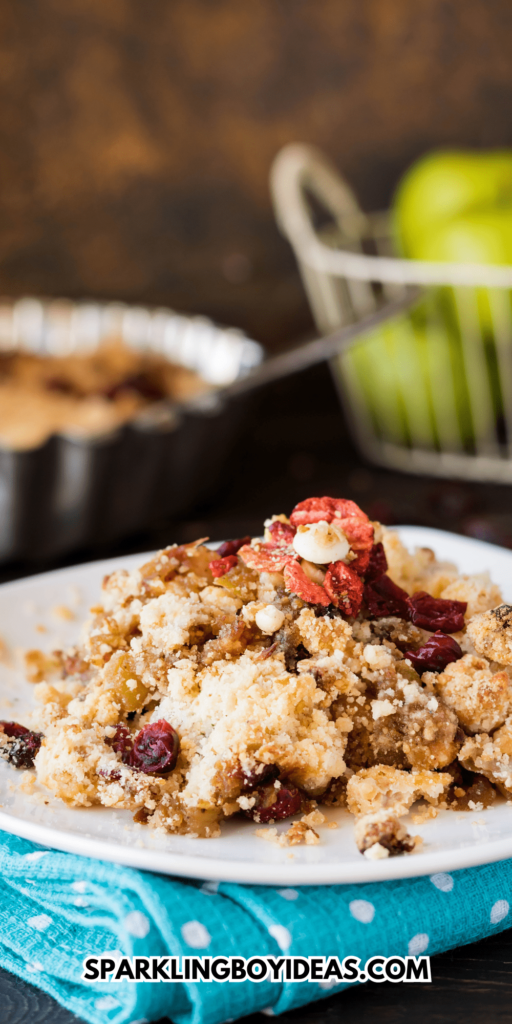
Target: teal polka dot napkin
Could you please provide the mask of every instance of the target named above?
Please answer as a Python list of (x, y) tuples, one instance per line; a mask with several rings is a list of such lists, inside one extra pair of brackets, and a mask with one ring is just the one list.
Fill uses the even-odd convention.
[(3, 967), (39, 987), (90, 1024), (139, 1024), (168, 1016), (177, 1024), (220, 1024), (260, 1010), (273, 1015), (323, 997), (346, 986), (335, 982), (303, 983), (281, 982), (201, 983), (87, 982), (81, 981), (83, 958), (107, 953), (114, 959), (135, 955), (278, 956), (284, 952), (301, 957), (354, 955), (364, 961), (374, 955), (434, 954), (476, 940), (512, 925), (512, 860), (462, 871), (382, 883), (289, 888), (265, 887), (175, 879), (46, 849), (5, 833), (0, 833), (0, 962)]

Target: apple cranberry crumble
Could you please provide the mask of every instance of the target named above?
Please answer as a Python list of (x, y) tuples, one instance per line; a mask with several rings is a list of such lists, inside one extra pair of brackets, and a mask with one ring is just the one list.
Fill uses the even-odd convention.
[(158, 354), (133, 350), (119, 341), (106, 342), (93, 352), (63, 356), (47, 356), (26, 352), (0, 352), (0, 442), (12, 448), (23, 449), (41, 444), (53, 434), (63, 430), (86, 436), (110, 430), (125, 422), (150, 403), (169, 397), (178, 400), (185, 400), (206, 390), (208, 385), (190, 370), (173, 364)]
[(278, 514), (266, 522), (264, 540), (246, 537), (209, 550), (202, 541), (167, 548), (133, 572), (118, 570), (105, 578), (101, 597), (79, 648), (47, 655), (30, 651), (26, 665), (42, 709), (36, 732), (11, 721), (0, 724), (0, 753), (16, 767), (35, 766), (37, 780), (68, 804), (131, 809), (137, 821), (173, 833), (218, 837), (222, 820), (242, 814), (262, 826), (302, 813), (289, 830), (289, 844), (318, 842), (317, 828), (326, 820), (317, 805), (344, 806), (356, 817), (355, 836), (359, 850), (371, 859), (412, 851), (416, 842), (401, 819), (420, 800), (425, 820), (441, 807), (475, 811), (491, 804), (498, 792), (512, 797), (512, 644), (508, 635), (512, 612), (487, 576), (461, 576), (452, 564), (438, 562), (429, 548), (408, 553), (395, 533), (370, 520), (353, 501), (325, 497), (303, 500), (288, 516)]

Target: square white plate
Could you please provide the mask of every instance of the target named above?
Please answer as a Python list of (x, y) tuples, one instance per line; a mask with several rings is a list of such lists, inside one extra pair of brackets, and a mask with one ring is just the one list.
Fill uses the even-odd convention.
[[(0, 759), (0, 828), (46, 846), (156, 872), (209, 879), (280, 885), (351, 883), (414, 876), (478, 865), (512, 856), (512, 808), (504, 800), (486, 811), (462, 814), (446, 811), (421, 826), (410, 825), (414, 834), (420, 833), (425, 841), (420, 853), (370, 862), (358, 852), (353, 839), (353, 817), (340, 809), (326, 809), (327, 818), (338, 822), (337, 830), (320, 827), (321, 843), (314, 847), (281, 848), (254, 836), (256, 824), (243, 820), (224, 823), (221, 838), (207, 840), (176, 836), (159, 836), (147, 827), (134, 824), (131, 813), (103, 808), (69, 809), (40, 787), (38, 796), (30, 795), (19, 789), (20, 773)], [(142, 564), (147, 556), (140, 554), (68, 568), (9, 583), (0, 587), (0, 636), (16, 659), (17, 650), (38, 647), (50, 651), (76, 641), (90, 605), (97, 602), (102, 576), (120, 565), (129, 568)], [(465, 573), (489, 571), (494, 582), (500, 585), (505, 600), (512, 600), (512, 551), (445, 532), (417, 527), (401, 527), (398, 532), (408, 547), (427, 546), (434, 549), (439, 558), (452, 560)], [(31, 684), (26, 682), (21, 669), (0, 664), (0, 719), (25, 721), (34, 703)], [(69, 622), (57, 617), (54, 610), (63, 605), (75, 607), (75, 619)], [(289, 820), (277, 827), (284, 831), (290, 824)]]

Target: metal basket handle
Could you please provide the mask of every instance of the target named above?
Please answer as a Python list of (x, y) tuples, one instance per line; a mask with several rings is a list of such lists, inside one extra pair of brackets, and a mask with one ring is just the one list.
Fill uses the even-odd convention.
[[(328, 159), (316, 148), (301, 144), (293, 144), (285, 147), (277, 156), (271, 170), (270, 180), (276, 216), (280, 227), (294, 249), (306, 292), (310, 301), (318, 327), (325, 334), (341, 323), (345, 324), (360, 320), (379, 306), (371, 282), (376, 276), (351, 275), (339, 270), (333, 274), (328, 267), (329, 255), (339, 256), (344, 262), (346, 256), (364, 260), (362, 252), (362, 238), (370, 233), (368, 220), (362, 212), (351, 189)], [(313, 211), (307, 199), (308, 192), (314, 196), (332, 217), (332, 228), (317, 231), (313, 218)], [(395, 291), (386, 298), (398, 298), (405, 293)]]
[(354, 193), (325, 155), (315, 147), (302, 144), (289, 144), (278, 153), (271, 168), (270, 181), (277, 221), (281, 230), (294, 246), (302, 252), (303, 247), (318, 242), (318, 236), (313, 223), (312, 212), (306, 197), (307, 190), (322, 204), (331, 215), (343, 234), (354, 241), (358, 241), (367, 228), (367, 221), (360, 208)]

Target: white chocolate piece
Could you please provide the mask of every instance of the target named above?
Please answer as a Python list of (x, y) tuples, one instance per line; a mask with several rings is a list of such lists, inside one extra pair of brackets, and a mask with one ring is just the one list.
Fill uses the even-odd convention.
[(279, 609), (272, 605), (268, 605), (258, 611), (255, 617), (255, 621), (259, 629), (266, 634), (272, 634), (281, 628), (285, 617), (283, 612)]
[(300, 557), (316, 564), (326, 564), (345, 559), (350, 550), (350, 545), (342, 529), (337, 524), (320, 521), (316, 523), (299, 526), (293, 540), (293, 547)]
[(389, 857), (389, 850), (384, 847), (378, 842), (367, 848), (364, 852), (364, 856), (369, 860), (375, 860), (384, 859)]

